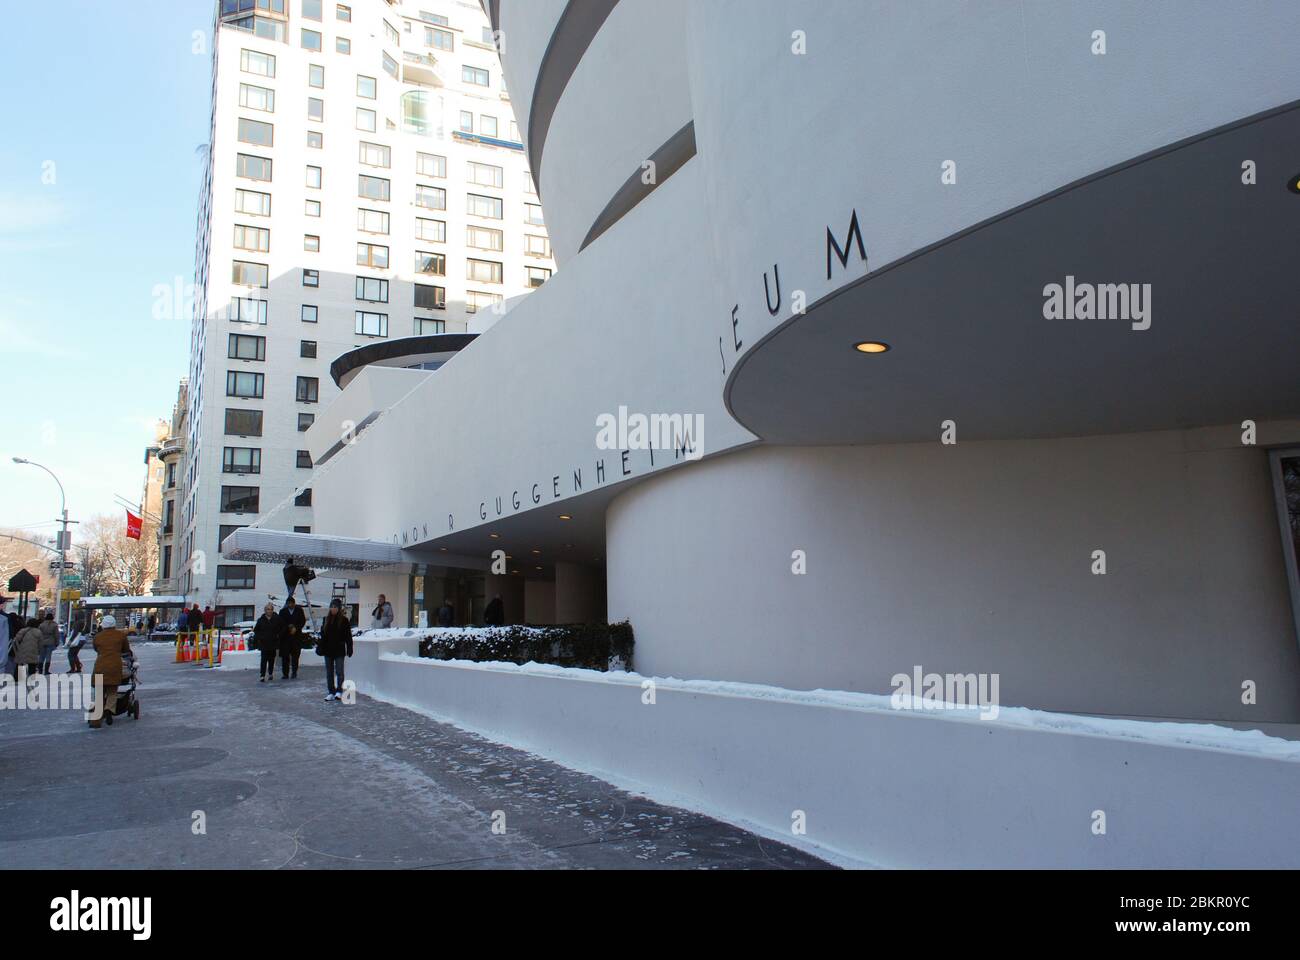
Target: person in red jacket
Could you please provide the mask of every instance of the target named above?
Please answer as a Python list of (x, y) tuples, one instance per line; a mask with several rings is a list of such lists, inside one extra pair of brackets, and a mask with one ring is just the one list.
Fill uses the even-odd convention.
[(210, 629), (213, 627), (215, 620), (215, 612), (210, 605), (206, 606), (202, 614), (202, 621), (205, 629)]

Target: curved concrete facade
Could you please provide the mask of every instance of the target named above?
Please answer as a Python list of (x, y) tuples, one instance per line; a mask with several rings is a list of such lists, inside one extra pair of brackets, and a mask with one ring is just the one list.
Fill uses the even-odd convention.
[[(914, 672), (999, 674), (1002, 703), (1071, 712), (1160, 716), (1292, 722), (1300, 715), (1299, 666), (1265, 458), (1228, 431), (1207, 430), (1033, 442), (883, 445), (867, 447), (762, 447), (650, 479), (615, 498), (608, 511), (609, 613), (636, 625), (638, 670), (649, 675), (735, 680), (804, 689), (840, 689), (889, 694), (893, 675)], [(1242, 705), (1244, 681), (1258, 685), (1258, 705)], [(1106, 551), (1106, 574), (1094, 574), (1093, 551)], [(806, 574), (795, 574), (798, 550), (806, 561)]]
[[(1217, 3), (1018, 5), (622, 0), (612, 5), (498, 0), (508, 79), (517, 105), (548, 101), (539, 185), (562, 269), (341, 450), (315, 485), (319, 529), (398, 543), (416, 563), (446, 552), (484, 560), (494, 548), (605, 574), (609, 617), (632, 620), (642, 673), (879, 692), (913, 669), (1000, 674), (1003, 704), (1129, 715), (1300, 722), (1300, 667), (1267, 449), (1300, 444), (1300, 391), (1286, 392), (1296, 333), (1285, 250), (1254, 246), (1256, 226), (1300, 210), (1283, 165), (1300, 142), (1290, 105), (1300, 100), (1299, 7), (1283, 2), (1255, 4), (1249, 17)], [(1095, 283), (1152, 283), (1124, 273), (1118, 235), (1181, 238), (1199, 226), (1210, 238), (1157, 265), (1154, 324), (1104, 332), (1044, 319), (1042, 290), (1072, 274)], [(1171, 147), (1271, 111), (1273, 122), (1251, 125), (1250, 155), (1202, 153), (1185, 197), (1058, 192), (1160, 150), (1179, 163)], [(703, 417), (703, 437), (692, 453), (598, 445), (597, 418), (620, 410)], [(690, 123), (696, 152), (582, 244), (638, 164)], [(835, 315), (816, 305), (887, 283), (906, 259), (942, 243), (989, 269), (947, 273), (916, 256), (912, 288)], [(891, 354), (823, 364), (820, 336), (851, 350), (855, 321), (867, 336), (882, 313), (893, 322)], [(1052, 221), (992, 245), (984, 226), (1039, 200)], [(563, 84), (536, 85), (568, 29), (586, 43)], [(381, 496), (357, 497), (397, 450)], [(599, 7), (601, 21), (585, 30), (574, 18)], [(946, 417), (958, 423), (956, 444), (941, 439)], [(792, 571), (794, 550), (806, 551), (807, 573)], [(887, 407), (862, 388), (888, 386)], [(976, 339), (1002, 364), (978, 361)], [(781, 294), (763, 285), (780, 268)], [(1207, 295), (1171, 296), (1179, 284)], [(992, 295), (1018, 283), (1013, 301)]]

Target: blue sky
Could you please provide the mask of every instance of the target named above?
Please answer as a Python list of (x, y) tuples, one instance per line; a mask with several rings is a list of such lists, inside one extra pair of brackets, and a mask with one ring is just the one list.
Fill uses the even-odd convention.
[[(189, 317), (170, 309), (156, 317), (156, 287), (193, 284), (194, 227), (202, 165), (195, 148), (208, 140), (211, 0), (149, 0), (141, 5), (67, 0), (54, 20), (43, 3), (10, 4), (6, 12), (6, 57), (0, 61), (0, 89), (5, 90), (5, 135), (0, 142), (0, 412), (0, 525), (50, 532), (59, 506), (57, 487), (42, 471), (10, 462), (15, 455), (41, 462), (56, 472), (66, 487), (70, 516), (84, 521), (97, 513), (118, 513), (114, 493), (138, 502), (143, 481), (143, 455), (157, 417), (168, 417), (187, 364)], [(194, 52), (196, 30), (201, 33), (202, 53)]]

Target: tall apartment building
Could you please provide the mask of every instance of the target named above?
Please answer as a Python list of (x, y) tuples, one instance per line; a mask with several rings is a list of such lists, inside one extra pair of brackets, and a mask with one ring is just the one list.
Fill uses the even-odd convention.
[(215, 25), (210, 145), (197, 225), (195, 310), (192, 330), (187, 444), (178, 534), (179, 593), (224, 610), (227, 622), (250, 618), (269, 596), (285, 594), (279, 565), (224, 563), (218, 547), (229, 533), (274, 510), (269, 527), (310, 532), (312, 460), (302, 435), (338, 390), (328, 371), (333, 358), (357, 346), (397, 337), (482, 331), (500, 311), (488, 309), (547, 281), (553, 269), (549, 239), (502, 75), (489, 21), (478, 3), (456, 0), (218, 0)]

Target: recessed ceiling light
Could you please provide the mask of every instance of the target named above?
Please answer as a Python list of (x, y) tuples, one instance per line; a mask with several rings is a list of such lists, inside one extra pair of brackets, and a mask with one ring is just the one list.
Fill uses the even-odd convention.
[(499, 539), (500, 535), (497, 533), (489, 533), (489, 537), (493, 539)]
[(572, 519), (571, 515), (565, 514), (561, 514), (557, 517), (564, 521), (568, 521)]
[(540, 555), (541, 551), (538, 549), (532, 549), (531, 552), (534, 555)]
[(874, 354), (879, 354), (887, 352), (891, 349), (890, 345), (886, 343), (878, 341), (865, 341), (854, 344), (854, 349), (861, 353)]

